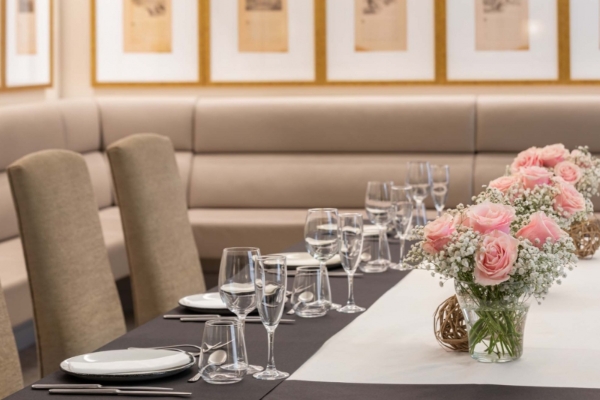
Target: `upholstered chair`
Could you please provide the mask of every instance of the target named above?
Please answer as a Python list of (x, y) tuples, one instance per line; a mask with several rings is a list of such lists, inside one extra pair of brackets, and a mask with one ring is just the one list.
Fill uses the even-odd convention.
[(113, 143), (107, 150), (122, 221), (131, 277), (134, 308), (137, 323), (141, 324), (173, 308), (181, 297), (205, 291), (205, 283), (199, 257), (188, 216), (185, 190), (178, 171), (173, 145), (167, 137), (151, 134), (136, 134)]
[(87, 166), (82, 155), (64, 150), (45, 150), (25, 156), (8, 167), (8, 174), (18, 219), (32, 297), (36, 329), (38, 354), (42, 377), (58, 369), (60, 362), (69, 357), (93, 351), (126, 332), (122, 308), (110, 266), (99, 219), (96, 200)]
[(0, 400), (22, 388), (23, 383), (22, 378), (19, 358), (4, 298), (1, 286), (0, 284)]

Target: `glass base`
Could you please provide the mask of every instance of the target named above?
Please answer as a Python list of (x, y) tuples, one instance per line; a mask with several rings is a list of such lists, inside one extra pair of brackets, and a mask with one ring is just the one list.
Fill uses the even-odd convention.
[(219, 385), (223, 385), (237, 383), (242, 381), (243, 377), (235, 377), (230, 374), (219, 373), (214, 373), (203, 375), (202, 379), (206, 382), (212, 384)]
[(297, 310), (295, 311), (295, 315), (296, 315), (303, 318), (316, 318), (325, 316), (327, 314), (327, 310), (323, 309), (305, 309), (303, 310)]
[(410, 269), (406, 264), (402, 263), (393, 263), (395, 264), (390, 264), (388, 268), (394, 270), (402, 271), (406, 271)]
[(342, 306), (340, 304), (334, 303), (330, 303), (328, 306), (329, 310), (337, 310), (341, 308)]
[(286, 372), (282, 372), (277, 370), (265, 370), (265, 371), (258, 373), (254, 374), (253, 377), (260, 380), (277, 380), (284, 379), (290, 376), (290, 374)]
[(253, 374), (258, 373), (264, 370), (264, 367), (255, 365), (248, 365), (247, 370), (247, 374)]
[(499, 354), (493, 353), (489, 354), (489, 353), (485, 351), (481, 352), (474, 351), (471, 355), (471, 357), (479, 362), (484, 363), (505, 363), (517, 360), (520, 356), (516, 358), (511, 356), (507, 354), (503, 354), (497, 355)]
[(366, 264), (359, 267), (364, 273), (381, 273), (386, 271), (391, 264), (389, 260), (385, 260), (381, 259), (382, 260), (377, 260), (371, 261)]
[(347, 305), (343, 307), (336, 310), (341, 313), (348, 313), (350, 314), (363, 312), (367, 309), (365, 308), (354, 305)]

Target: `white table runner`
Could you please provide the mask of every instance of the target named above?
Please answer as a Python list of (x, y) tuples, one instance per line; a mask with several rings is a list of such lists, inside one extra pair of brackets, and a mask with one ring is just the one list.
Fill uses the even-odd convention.
[[(505, 364), (483, 364), (471, 359), (467, 353), (446, 352), (436, 341), (433, 332), (433, 313), (441, 302), (454, 293), (453, 285), (447, 283), (443, 289), (439, 287), (435, 278), (425, 271), (413, 271), (383, 296), (361, 316), (325, 343), (320, 350), (288, 379), (295, 380), (352, 383), (403, 384), (492, 384), (522, 386), (600, 388), (600, 260), (583, 260), (560, 286), (554, 286), (541, 306), (532, 301), (525, 332), (524, 354), (520, 360)], [(356, 298), (360, 300), (360, 281), (356, 281)]]

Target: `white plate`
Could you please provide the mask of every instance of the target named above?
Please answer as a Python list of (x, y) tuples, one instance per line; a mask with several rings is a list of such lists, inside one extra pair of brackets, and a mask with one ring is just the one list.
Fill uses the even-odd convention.
[[(271, 254), (274, 255), (281, 255), (286, 256), (287, 266), (293, 268), (300, 266), (320, 266), (319, 262), (306, 252), (293, 252), (289, 253), (283, 253)], [(342, 265), (339, 256), (340, 255), (336, 255), (325, 263), (329, 267)]]
[(113, 350), (86, 354), (70, 358), (64, 361), (60, 365), (61, 370), (69, 374), (88, 379), (109, 380), (144, 380), (167, 376), (186, 370), (195, 364), (193, 356), (189, 353), (181, 351), (157, 349), (132, 349), (128, 350)]
[(194, 310), (201, 310), (199, 311), (209, 310), (228, 311), (228, 310), (225, 304), (221, 299), (219, 292), (212, 292), (210, 293), (206, 293), (188, 296), (185, 297), (179, 300), (179, 304), (184, 307)]

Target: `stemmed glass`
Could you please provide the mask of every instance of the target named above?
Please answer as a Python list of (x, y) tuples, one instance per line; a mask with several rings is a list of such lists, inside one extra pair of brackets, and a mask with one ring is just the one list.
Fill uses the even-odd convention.
[(447, 198), (448, 192), (448, 188), (450, 179), (449, 166), (447, 165), (431, 165), (431, 171), (433, 184), (432, 187), (432, 195), (434, 202), (435, 207), (437, 211), (437, 217), (441, 216), (444, 209)]
[(318, 285), (323, 289), (321, 297), (330, 309), (337, 309), (341, 305), (332, 303), (329, 278), (326, 266), (326, 262), (336, 255), (339, 251), (338, 218), (338, 210), (334, 208), (320, 208), (315, 209), (309, 209), (306, 217), (304, 233), (305, 245), (308, 252), (312, 257), (319, 261), (322, 273), (319, 278), (325, 280)]
[(365, 311), (366, 309), (355, 304), (354, 295), (354, 274), (360, 262), (362, 252), (363, 234), (363, 224), (362, 215), (357, 213), (339, 214), (339, 225), (341, 245), (340, 248), (340, 256), (342, 265), (348, 276), (348, 300), (345, 306), (336, 311), (346, 313), (357, 313)]
[[(221, 298), (231, 312), (237, 315), (241, 325), (242, 339), (244, 341), (245, 321), (246, 316), (256, 308), (255, 275), (256, 262), (261, 255), (259, 248), (245, 247), (238, 247), (236, 248), (225, 248), (223, 251), (220, 265), (219, 278), (219, 292)], [(259, 366), (247, 365), (247, 373), (262, 372), (263, 368)]]
[(385, 272), (391, 263), (391, 259), (389, 245), (387, 238), (387, 227), (392, 219), (393, 207), (391, 201), (391, 189), (394, 182), (382, 182), (372, 181), (368, 183), (366, 194), (365, 203), (366, 211), (370, 221), (378, 227), (379, 231), (379, 252), (378, 259), (368, 262), (366, 266), (360, 267), (366, 272)]
[(254, 378), (262, 380), (274, 380), (289, 378), (289, 373), (278, 371), (275, 366), (274, 355), (274, 334), (282, 316), (286, 300), (287, 274), (286, 260), (285, 256), (268, 256), (258, 258), (256, 273), (255, 287), (260, 318), (268, 333), (268, 362), (264, 371), (254, 374)]
[(408, 186), (401, 187), (395, 186), (392, 189), (392, 203), (394, 207), (394, 218), (393, 218), (396, 230), (400, 239), (400, 255), (398, 264), (389, 267), (398, 270), (406, 270), (403, 263), (405, 246), (406, 240), (412, 228), (412, 219), (414, 207), (411, 199), (412, 187)]
[(407, 171), (406, 184), (411, 186), (413, 189), (412, 196), (416, 204), (416, 211), (413, 216), (414, 222), (414, 226), (425, 226), (427, 222), (426, 209), (425, 211), (424, 201), (428, 196), (431, 186), (431, 174), (429, 162), (417, 161), (415, 162), (409, 162)]

